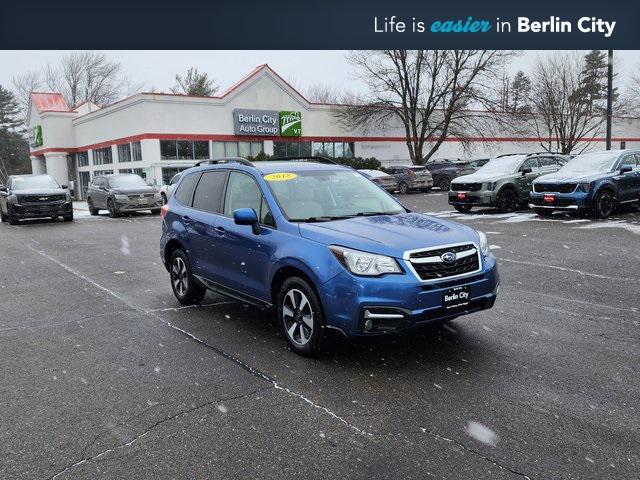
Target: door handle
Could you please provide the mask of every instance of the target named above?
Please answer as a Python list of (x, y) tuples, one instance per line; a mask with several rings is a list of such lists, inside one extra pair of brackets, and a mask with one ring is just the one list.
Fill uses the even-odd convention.
[(220, 236), (224, 236), (226, 232), (224, 228), (222, 227), (216, 227), (216, 233)]

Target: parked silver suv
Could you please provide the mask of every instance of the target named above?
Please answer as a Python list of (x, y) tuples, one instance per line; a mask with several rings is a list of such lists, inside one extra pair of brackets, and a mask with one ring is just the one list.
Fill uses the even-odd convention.
[(404, 165), (400, 166), (391, 166), (382, 168), (383, 171), (395, 177), (398, 183), (398, 189), (401, 194), (405, 194), (411, 191), (419, 190), (427, 192), (430, 191), (433, 186), (433, 177), (427, 168), (423, 166), (413, 165)]
[(100, 209), (107, 209), (111, 218), (118, 217), (121, 213), (145, 210), (150, 210), (154, 214), (159, 214), (162, 206), (162, 200), (160, 192), (154, 187), (147, 185), (139, 175), (131, 174), (108, 174), (94, 177), (87, 190), (87, 203), (91, 215), (98, 215)]

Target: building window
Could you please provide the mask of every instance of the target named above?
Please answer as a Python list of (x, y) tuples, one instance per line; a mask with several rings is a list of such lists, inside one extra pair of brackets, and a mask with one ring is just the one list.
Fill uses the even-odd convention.
[(253, 157), (264, 151), (263, 142), (222, 142), (214, 141), (212, 144), (212, 154), (211, 158), (231, 157), (236, 156), (245, 157)]
[(75, 153), (76, 163), (78, 167), (82, 167), (90, 165), (89, 164), (88, 151), (82, 151), (84, 152), (79, 152)]
[(113, 174), (113, 170), (97, 170), (93, 172), (93, 175), (94, 177), (99, 176)]
[(132, 157), (132, 161), (142, 161), (141, 145), (140, 141), (131, 143)]
[(354, 142), (313, 142), (313, 155), (329, 157), (330, 158), (354, 158)]
[(295, 141), (291, 142), (274, 142), (274, 157), (288, 157), (311, 156), (312, 146), (311, 142), (300, 142)]
[(121, 144), (117, 146), (118, 154), (118, 162), (122, 162), (122, 163), (131, 161), (131, 148), (130, 144), (126, 143), (127, 144)]
[(185, 160), (208, 159), (209, 157), (209, 141), (160, 140), (161, 160)]
[(111, 147), (104, 148), (93, 150), (94, 165), (98, 165), (109, 164), (113, 163)]
[(169, 184), (171, 179), (178, 173), (183, 171), (187, 169), (189, 167), (185, 167), (183, 168), (162, 168), (162, 183), (163, 185), (167, 185)]

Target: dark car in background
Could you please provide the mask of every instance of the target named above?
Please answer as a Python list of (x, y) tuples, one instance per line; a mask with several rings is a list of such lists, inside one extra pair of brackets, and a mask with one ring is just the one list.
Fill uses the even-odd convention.
[(411, 191), (419, 190), (427, 192), (430, 191), (433, 186), (433, 178), (427, 167), (416, 165), (403, 165), (401, 166), (390, 166), (381, 168), (383, 171), (395, 177), (398, 183), (398, 189), (401, 194), (405, 194)]
[(389, 192), (395, 192), (398, 188), (398, 183), (395, 177), (386, 173), (382, 171), (378, 170), (360, 169), (359, 172), (366, 177), (381, 187)]
[(467, 175), (475, 172), (475, 169), (470, 166), (469, 164), (461, 162), (456, 162), (446, 159), (440, 159), (438, 160), (432, 160), (426, 163), (425, 166), (431, 173), (433, 180), (433, 185), (438, 187), (443, 191), (449, 191), (451, 181), (455, 178), (462, 175)]
[(591, 214), (597, 218), (606, 218), (611, 215), (616, 207), (625, 204), (640, 204), (640, 151), (617, 150), (586, 153), (579, 155), (570, 160), (566, 165), (555, 173), (542, 176), (534, 181), (530, 207), (541, 216), (549, 215), (558, 210), (570, 210)]
[(532, 183), (538, 176), (555, 172), (567, 162), (567, 157), (557, 154), (536, 154), (517, 154), (500, 156), (490, 161), (471, 175), (460, 176), (452, 181), (449, 196), (449, 203), (457, 210), (464, 213), (469, 212), (473, 206), (494, 207), (501, 212), (511, 212), (520, 207), (528, 206)]
[(3, 222), (8, 222), (12, 225), (16, 225), (22, 219), (45, 218), (56, 218), (61, 217), (68, 222), (73, 221), (73, 209), (71, 195), (66, 185), (60, 186), (52, 176), (46, 175), (17, 175), (9, 176), (7, 186), (0, 187), (0, 215)]
[(87, 204), (91, 215), (98, 215), (100, 209), (108, 210), (110, 217), (114, 218), (123, 213), (150, 210), (154, 214), (159, 214), (162, 206), (162, 197), (157, 188), (148, 185), (138, 174), (111, 174), (95, 176), (87, 189)]

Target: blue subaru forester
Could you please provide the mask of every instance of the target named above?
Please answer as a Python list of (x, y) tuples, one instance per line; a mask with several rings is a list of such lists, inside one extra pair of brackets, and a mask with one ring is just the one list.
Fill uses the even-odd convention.
[(461, 315), (493, 307), (498, 290), (499, 278), (495, 259), (489, 249), (485, 235), (466, 226), (409, 211), (385, 191), (356, 171), (323, 158), (313, 157), (251, 163), (241, 158), (213, 160), (185, 171), (162, 213), (161, 257), (169, 273), (174, 294), (181, 303), (190, 304), (200, 302), (208, 289), (251, 304), (274, 307), (284, 334), (294, 351), (307, 355), (317, 353), (328, 329), (336, 330), (349, 337), (381, 334), (431, 322), (449, 320)]

